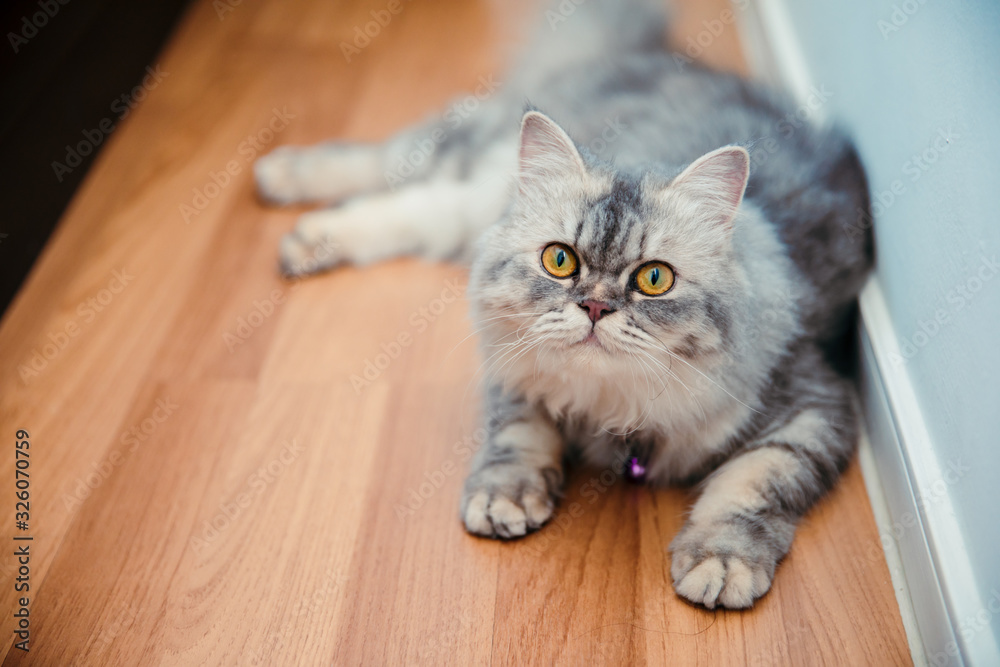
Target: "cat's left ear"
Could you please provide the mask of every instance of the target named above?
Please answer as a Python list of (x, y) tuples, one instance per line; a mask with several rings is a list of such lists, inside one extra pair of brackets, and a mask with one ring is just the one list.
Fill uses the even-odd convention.
[(749, 167), (750, 161), (748, 152), (740, 146), (727, 146), (715, 150), (699, 158), (673, 180), (669, 188), (673, 193), (677, 193), (696, 206), (698, 216), (704, 218), (703, 222), (720, 226), (727, 231), (731, 230), (733, 221), (743, 197), (749, 176)]
[(519, 189), (522, 194), (550, 191), (560, 180), (582, 176), (586, 169), (582, 158), (574, 143), (564, 130), (549, 117), (537, 111), (531, 110), (522, 117), (519, 153)]

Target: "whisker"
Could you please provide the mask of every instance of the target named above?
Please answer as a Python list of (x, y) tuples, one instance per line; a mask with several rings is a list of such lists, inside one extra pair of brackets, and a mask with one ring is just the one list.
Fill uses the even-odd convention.
[(445, 356), (446, 359), (449, 356), (460, 346), (474, 336), (486, 330), (491, 325), (486, 323), (501, 319), (508, 319), (518, 317), (527, 317), (544, 315), (546, 313), (513, 313), (495, 316), (476, 322), (483, 325), (474, 330), (455, 345)]
[[(664, 344), (657, 337), (653, 336), (660, 344), (660, 349), (668, 354), (671, 358), (683, 363), (721, 390), (734, 400), (753, 412), (766, 416), (764, 413), (747, 404), (735, 396), (724, 387), (699, 369), (685, 360), (681, 357), (673, 352)], [(653, 335), (648, 332), (642, 331), (648, 335)]]

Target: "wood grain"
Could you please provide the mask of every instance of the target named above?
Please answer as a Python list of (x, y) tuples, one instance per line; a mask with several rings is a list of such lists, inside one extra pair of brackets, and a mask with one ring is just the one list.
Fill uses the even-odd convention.
[[(209, 0), (196, 1), (157, 63), (169, 74), (113, 135), (0, 327), (0, 421), (9, 443), (19, 427), (31, 432), (31, 653), (4, 642), (5, 664), (752, 664), (909, 664), (906, 642), (860, 473), (855, 464), (832, 496), (809, 515), (771, 593), (749, 613), (710, 612), (682, 603), (671, 590), (666, 546), (680, 526), (691, 497), (683, 490), (653, 490), (624, 485), (608, 471), (577, 470), (553, 525), (515, 544), (480, 540), (464, 534), (456, 512), (465, 464), (479, 436), (475, 341), (469, 335), (461, 268), (404, 260), (288, 284), (276, 276), (275, 245), (298, 211), (263, 209), (253, 194), (247, 137), (257, 135), (261, 150), (331, 138), (378, 139), (438, 108), (481, 76), (502, 75), (501, 41), (534, 7), (526, 0), (497, 8), (477, 2), (408, 3), (349, 64), (340, 49), (383, 3), (245, 0), (220, 17)], [(724, 3), (679, 2), (675, 44), (696, 37), (725, 7)], [(729, 24), (699, 55), (707, 62), (743, 71), (734, 29)], [(0, 637), (12, 637), (15, 565), (9, 554), (2, 562)], [(241, 167), (229, 183), (212, 191), (212, 178), (232, 160)], [(183, 218), (197, 191), (214, 193), (202, 211)], [(13, 450), (0, 457), (0, 479), (13, 480)], [(262, 133), (277, 112), (287, 119), (281, 131)], [(14, 525), (12, 499), (2, 507), (9, 527)], [(369, 385), (351, 385), (369, 366)]]

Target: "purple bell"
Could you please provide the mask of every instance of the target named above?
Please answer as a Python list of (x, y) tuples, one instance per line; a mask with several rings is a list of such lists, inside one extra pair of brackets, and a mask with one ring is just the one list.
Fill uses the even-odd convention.
[(646, 467), (640, 461), (638, 457), (631, 457), (626, 466), (625, 473), (628, 480), (634, 483), (641, 483), (645, 481), (646, 471)]

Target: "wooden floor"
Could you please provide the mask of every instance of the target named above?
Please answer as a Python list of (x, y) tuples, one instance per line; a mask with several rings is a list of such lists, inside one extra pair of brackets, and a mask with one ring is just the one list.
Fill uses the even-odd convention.
[[(340, 48), (387, 2), (244, 1), (219, 17), (224, 1), (195, 3), (157, 63), (166, 76), (112, 137), (0, 328), (0, 419), (8, 447), (0, 473), (9, 536), (32, 536), (4, 550), (0, 637), (13, 637), (16, 606), (14, 546), (30, 544), (30, 654), (5, 643), (5, 664), (80, 665), (197, 664), (439, 664), (908, 665), (904, 633), (858, 465), (805, 522), (772, 590), (751, 612), (706, 611), (681, 602), (671, 590), (666, 546), (680, 526), (690, 499), (685, 492), (602, 485), (599, 471), (575, 473), (565, 503), (584, 508), (520, 542), (504, 543), (468, 537), (457, 517), (464, 463), (477, 438), (476, 352), (460, 294), (466, 277), (460, 268), (402, 261), (362, 271), (349, 269), (291, 285), (277, 277), (275, 247), (297, 212), (262, 208), (253, 195), (248, 160), (259, 150), (334, 137), (376, 139), (423, 116), (486, 75), (503, 80), (499, 43), (530, 2), (508, 3), (503, 21), (479, 1), (410, 2), (348, 64)], [(30, 432), (31, 507), (28, 531), (14, 529), (14, 437), (18, 428)], [(721, 14), (724, 4), (681, 2), (677, 40), (684, 45)], [(710, 41), (702, 59), (740, 70), (735, 28), (730, 25)], [(367, 371), (371, 383), (356, 390), (350, 379)]]

